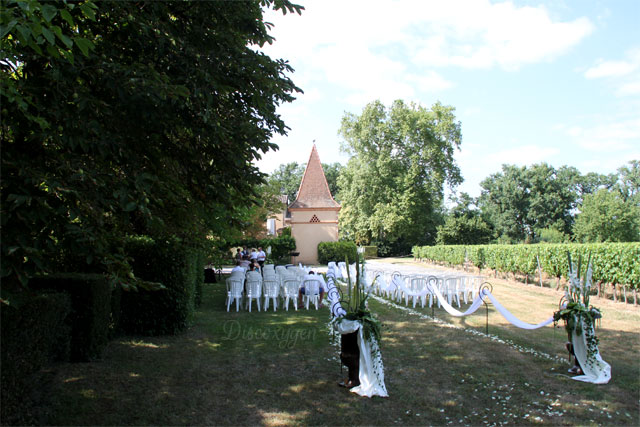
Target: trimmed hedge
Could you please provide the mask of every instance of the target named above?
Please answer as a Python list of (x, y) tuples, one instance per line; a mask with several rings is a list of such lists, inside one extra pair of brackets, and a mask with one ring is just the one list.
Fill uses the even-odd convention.
[(71, 328), (71, 346), (70, 361), (75, 362), (84, 362), (99, 359), (109, 340), (109, 329), (112, 322), (111, 309), (111, 300), (113, 288), (106, 277), (97, 274), (69, 273), (31, 278), (29, 284), (30, 288), (42, 290), (49, 289), (67, 292), (71, 298), (72, 311), (69, 317)]
[(537, 268), (537, 256), (539, 257), (542, 270), (550, 276), (568, 278), (568, 267), (567, 252), (571, 253), (572, 259), (576, 260), (581, 255), (585, 263), (590, 253), (593, 261), (593, 281), (597, 282), (626, 285), (638, 289), (640, 285), (640, 242), (630, 243), (552, 244), (511, 245), (476, 245), (472, 246), (456, 245), (430, 246), (415, 246), (412, 250), (414, 258), (441, 262), (451, 265), (461, 265), (467, 260), (479, 268), (489, 268), (502, 272), (517, 273), (535, 275)]
[(71, 297), (65, 293), (46, 293), (31, 298), (17, 307), (1, 305), (1, 364), (0, 389), (2, 405), (1, 406), (1, 425), (20, 425), (37, 423), (37, 421), (24, 418), (28, 412), (22, 409), (30, 404), (29, 397), (37, 384), (32, 378), (39, 370), (54, 361), (68, 361), (71, 342), (70, 326), (66, 323), (71, 312)]
[(161, 239), (155, 240), (147, 236), (136, 236), (128, 239), (125, 246), (126, 253), (133, 259), (131, 264), (136, 277), (146, 281), (162, 283), (166, 289), (154, 291), (139, 289), (135, 291), (126, 291), (122, 293), (120, 326), (123, 332), (130, 334), (154, 335), (175, 334), (185, 329), (191, 322), (195, 308), (197, 278), (205, 266), (200, 264), (197, 250), (187, 247), (176, 239)]
[(344, 262), (346, 257), (351, 262), (355, 262), (357, 255), (357, 247), (354, 242), (342, 241), (336, 242), (320, 242), (317, 247), (318, 253), (318, 262), (321, 264), (327, 264), (332, 261), (337, 262)]
[(378, 257), (378, 250), (377, 246), (363, 246), (364, 250), (364, 254), (363, 254), (365, 259), (374, 258)]

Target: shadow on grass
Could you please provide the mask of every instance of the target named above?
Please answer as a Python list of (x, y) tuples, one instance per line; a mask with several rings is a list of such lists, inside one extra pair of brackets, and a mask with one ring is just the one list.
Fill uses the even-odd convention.
[(475, 425), (507, 422), (519, 424), (544, 423), (561, 424), (631, 424), (638, 421), (635, 396), (617, 385), (604, 387), (575, 382), (557, 373), (557, 364), (520, 353), (506, 346), (472, 336), (458, 329), (442, 327), (378, 304), (374, 307), (384, 324), (382, 348), (389, 398), (362, 398), (336, 386), (341, 377), (337, 348), (330, 344), (328, 309), (267, 312), (225, 312), (223, 287), (210, 285), (205, 288), (203, 305), (196, 316), (194, 326), (181, 335), (164, 337), (125, 337), (110, 343), (102, 361), (88, 364), (69, 364), (60, 366), (49, 391), (48, 424), (56, 425), (363, 425), (407, 424), (412, 425)]

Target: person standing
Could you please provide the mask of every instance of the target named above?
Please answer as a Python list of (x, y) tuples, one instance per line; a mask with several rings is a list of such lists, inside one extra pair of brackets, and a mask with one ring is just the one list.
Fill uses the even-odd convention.
[(257, 260), (262, 270), (266, 259), (266, 253), (264, 252), (262, 247), (259, 247), (258, 249), (257, 256)]

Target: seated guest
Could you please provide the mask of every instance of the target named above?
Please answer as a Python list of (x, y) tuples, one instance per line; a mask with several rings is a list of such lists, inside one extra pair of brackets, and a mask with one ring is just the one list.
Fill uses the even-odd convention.
[(241, 261), (243, 256), (241, 251), (239, 247), (235, 255), (235, 260), (237, 261)]
[[(322, 306), (322, 303), (325, 290), (324, 289), (324, 281), (321, 275), (319, 278), (319, 306)], [(305, 288), (306, 287), (302, 286), (299, 291), (298, 300), (298, 308), (302, 308), (302, 302), (303, 296), (305, 292)], [(309, 271), (309, 275), (315, 275), (314, 271)]]
[(249, 267), (251, 263), (249, 260), (248, 256), (244, 256), (242, 261), (240, 261), (240, 265), (246, 269), (249, 269)]
[(245, 270), (241, 265), (241, 261), (236, 261), (236, 265), (235, 266), (231, 271), (231, 273), (233, 273), (237, 271), (243, 272), (244, 274)]
[(250, 271), (256, 271), (261, 272), (261, 267), (257, 260), (253, 259), (255, 260), (252, 260), (249, 269), (250, 267)]

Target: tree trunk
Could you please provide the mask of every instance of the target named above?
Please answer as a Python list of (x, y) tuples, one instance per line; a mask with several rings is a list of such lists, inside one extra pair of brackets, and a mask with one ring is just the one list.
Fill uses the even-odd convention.
[(614, 283), (612, 284), (613, 292), (613, 298), (614, 302), (618, 302), (617, 297), (616, 288), (616, 284)]
[(601, 282), (597, 282), (596, 285), (597, 293), (597, 297), (600, 298), (601, 298)]
[(624, 300), (624, 303), (627, 304), (627, 296), (626, 289), (627, 289), (626, 285), (623, 285), (622, 288)]
[(635, 288), (633, 289), (634, 301), (634, 306), (638, 305), (637, 304), (637, 289)]

